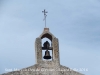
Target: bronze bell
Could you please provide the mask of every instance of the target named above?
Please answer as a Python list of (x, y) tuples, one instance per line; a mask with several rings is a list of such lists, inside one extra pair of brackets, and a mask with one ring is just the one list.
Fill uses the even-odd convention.
[(47, 59), (51, 59), (50, 53), (47, 49), (45, 52), (45, 56), (42, 58)]

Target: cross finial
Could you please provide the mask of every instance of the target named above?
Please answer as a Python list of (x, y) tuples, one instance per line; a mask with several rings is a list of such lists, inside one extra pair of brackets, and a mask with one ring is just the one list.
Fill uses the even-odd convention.
[(45, 10), (41, 12), (44, 13), (44, 19), (42, 20), (45, 20), (45, 28), (46, 26), (46, 15), (47, 17), (46, 13), (49, 13), (44, 9)]

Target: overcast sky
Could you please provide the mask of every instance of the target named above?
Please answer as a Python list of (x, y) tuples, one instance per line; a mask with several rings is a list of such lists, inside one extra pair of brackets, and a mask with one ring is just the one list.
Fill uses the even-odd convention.
[(44, 16), (42, 12), (45, 8), (48, 11), (47, 16), (47, 27), (49, 27), (51, 33), (52, 33), (59, 39), (60, 59), (60, 63), (65, 66), (72, 68), (78, 68), (76, 69), (82, 68), (86, 68), (89, 70), (87, 71), (82, 71), (80, 72), (86, 75), (100, 75), (100, 0), (0, 0), (0, 74), (7, 72), (5, 69), (16, 68), (20, 69), (25, 68), (29, 66), (31, 66), (35, 64), (35, 49), (34, 45), (35, 39), (36, 38), (43, 32), (44, 26), (44, 22), (43, 20)]

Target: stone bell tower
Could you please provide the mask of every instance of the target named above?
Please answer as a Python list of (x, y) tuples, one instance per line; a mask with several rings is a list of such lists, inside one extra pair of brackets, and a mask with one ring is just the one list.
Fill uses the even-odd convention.
[[(46, 49), (51, 50), (52, 50), (52, 60), (50, 62), (53, 64), (54, 63), (58, 65), (60, 64), (59, 55), (59, 43), (57, 38), (51, 33), (50, 34), (49, 28), (44, 28), (44, 30), (42, 34), (37, 38), (36, 37), (35, 45), (35, 49), (36, 59), (36, 63), (39, 64), (44, 63), (45, 65), (45, 62), (48, 62), (41, 59), (43, 58), (42, 55), (42, 50), (48, 50)], [(44, 42), (43, 48), (42, 45), (42, 39), (44, 38), (48, 38), (51, 42), (51, 48), (50, 46), (47, 48), (44, 47), (46, 42), (48, 43), (48, 41)], [(51, 58), (50, 57), (50, 59), (51, 59)], [(48, 60), (48, 59), (47, 58), (47, 60)]]
[[(50, 68), (57, 66), (58, 68), (60, 64), (59, 55), (59, 45), (58, 38), (56, 38), (51, 32), (50, 34), (49, 28), (44, 28), (44, 30), (42, 34), (37, 38), (36, 39), (35, 44), (35, 48), (36, 60), (36, 64), (40, 64), (41, 66), (45, 66), (52, 67)], [(42, 45), (42, 41), (40, 41), (44, 38), (48, 38), (51, 42), (51, 48), (49, 45), (47, 49), (45, 45), (47, 44), (45, 43), (49, 41), (44, 42), (43, 48)], [(49, 56), (53, 59), (51, 60), (47, 60), (49, 59), (43, 60), (43, 56), (42, 58), (43, 54), (42, 56), (42, 50), (46, 50), (45, 53), (47, 56), (44, 57), (47, 57)], [(47, 55), (46, 53), (47, 50), (52, 50), (52, 56), (49, 55), (51, 54)]]
[[(49, 70), (49, 69), (53, 69), (60, 68), (60, 64), (59, 53), (59, 43), (57, 38), (51, 33), (50, 34), (49, 28), (44, 28), (44, 30), (42, 34), (37, 38), (36, 39), (35, 44), (35, 48), (36, 60), (36, 64), (39, 64), (41, 67), (42, 69), (42, 67)], [(48, 41), (44, 42), (43, 47), (42, 45), (42, 41), (40, 41), (44, 38), (48, 38), (51, 42), (51, 46), (49, 45), (50, 43)], [(45, 53), (44, 58), (45, 56), (44, 60), (45, 59), (44, 61), (43, 58), (42, 54), (43, 50), (45, 50)], [(52, 54), (52, 56), (50, 56), (50, 52), (46, 52), (48, 51), (51, 50)], [(48, 60), (51, 59), (53, 60)]]

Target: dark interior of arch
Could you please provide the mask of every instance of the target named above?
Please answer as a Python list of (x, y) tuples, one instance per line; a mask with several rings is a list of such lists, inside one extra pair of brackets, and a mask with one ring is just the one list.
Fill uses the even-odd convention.
[(52, 35), (51, 35), (47, 33), (45, 34), (41, 37), (41, 39), (46, 38), (47, 38), (52, 41)]

